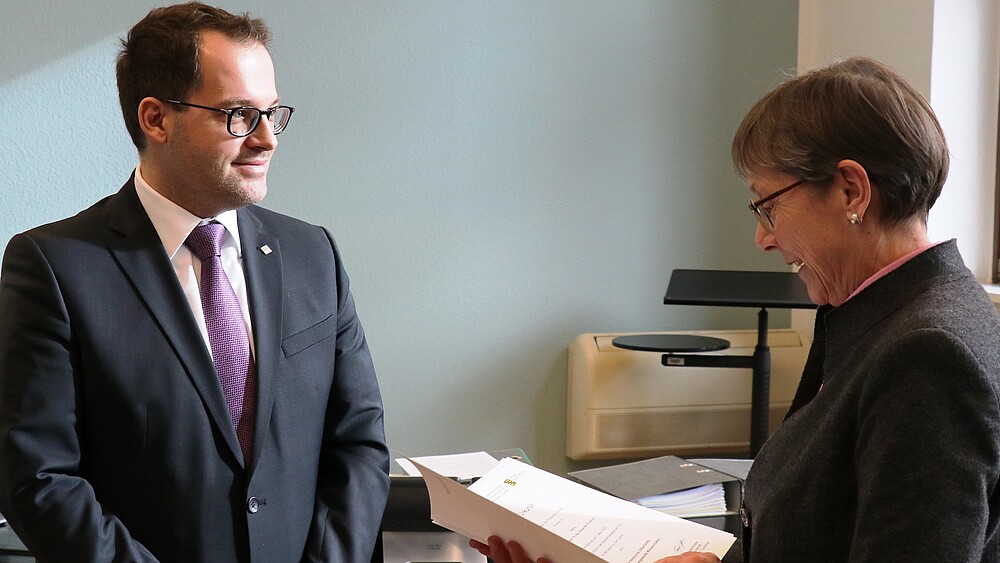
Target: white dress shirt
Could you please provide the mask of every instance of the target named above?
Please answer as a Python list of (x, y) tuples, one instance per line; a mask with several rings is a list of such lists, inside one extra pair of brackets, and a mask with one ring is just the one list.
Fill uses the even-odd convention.
[(235, 210), (224, 212), (213, 218), (202, 219), (192, 214), (165, 197), (154, 189), (142, 178), (139, 165), (135, 172), (135, 186), (140, 201), (151, 221), (163, 245), (200, 329), (207, 348), (211, 350), (208, 333), (201, 302), (200, 285), (201, 263), (184, 243), (195, 227), (213, 220), (222, 224), (227, 232), (221, 248), (221, 261), (226, 274), (239, 301), (247, 332), (250, 337), (251, 354), (255, 350), (251, 321), (249, 313), (246, 284), (241, 262), (241, 246)]

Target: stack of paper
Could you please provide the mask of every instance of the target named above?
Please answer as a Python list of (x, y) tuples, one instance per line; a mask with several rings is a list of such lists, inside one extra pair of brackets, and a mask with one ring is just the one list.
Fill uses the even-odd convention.
[(634, 501), (638, 504), (656, 510), (679, 517), (687, 518), (722, 515), (728, 511), (724, 488), (722, 483), (714, 483), (668, 493), (658, 494), (640, 498)]
[(714, 460), (689, 461), (675, 456), (663, 456), (657, 458), (570, 473), (569, 475), (591, 486), (608, 493), (672, 515), (686, 518), (722, 515), (735, 512), (739, 504), (739, 480), (745, 476), (745, 469), (752, 460), (718, 460), (725, 463), (722, 467), (733, 470), (737, 475), (723, 472)]
[(399, 458), (395, 460), (408, 475), (415, 476), (422, 475), (413, 462), (418, 463), (433, 470), (437, 473), (454, 478), (462, 482), (470, 482), (485, 474), (499, 463), (498, 459), (483, 451), (465, 453), (416, 457), (408, 458)]

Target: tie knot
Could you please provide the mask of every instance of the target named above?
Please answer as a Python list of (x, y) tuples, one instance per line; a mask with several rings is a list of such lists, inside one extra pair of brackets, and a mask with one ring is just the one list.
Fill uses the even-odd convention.
[(222, 243), (225, 233), (225, 228), (221, 223), (214, 222), (197, 226), (191, 233), (186, 240), (184, 244), (202, 261), (215, 256), (220, 256)]

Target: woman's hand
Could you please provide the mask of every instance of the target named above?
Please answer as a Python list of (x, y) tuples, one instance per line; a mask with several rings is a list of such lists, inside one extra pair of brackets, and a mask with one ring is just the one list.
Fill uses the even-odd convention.
[(484, 544), (475, 540), (470, 540), (469, 545), (478, 551), (483, 555), (493, 560), (497, 563), (553, 563), (545, 557), (540, 557), (534, 562), (526, 556), (521, 546), (515, 541), (504, 542), (503, 539), (497, 536), (490, 536), (488, 540), (488, 544)]
[(653, 563), (720, 563), (720, 559), (712, 553), (687, 552), (680, 555), (663, 558)]

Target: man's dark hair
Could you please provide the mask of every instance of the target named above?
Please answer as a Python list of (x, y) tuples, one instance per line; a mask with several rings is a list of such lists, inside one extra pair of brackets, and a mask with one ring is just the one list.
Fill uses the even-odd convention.
[(265, 22), (246, 13), (238, 15), (198, 2), (189, 2), (155, 9), (133, 27), (122, 41), (122, 48), (117, 57), (116, 72), (120, 103), (126, 127), (137, 149), (142, 152), (147, 142), (139, 124), (138, 107), (141, 100), (147, 97), (182, 100), (201, 83), (200, 47), (201, 34), (207, 31), (217, 31), (234, 40), (270, 46), (271, 33)]

